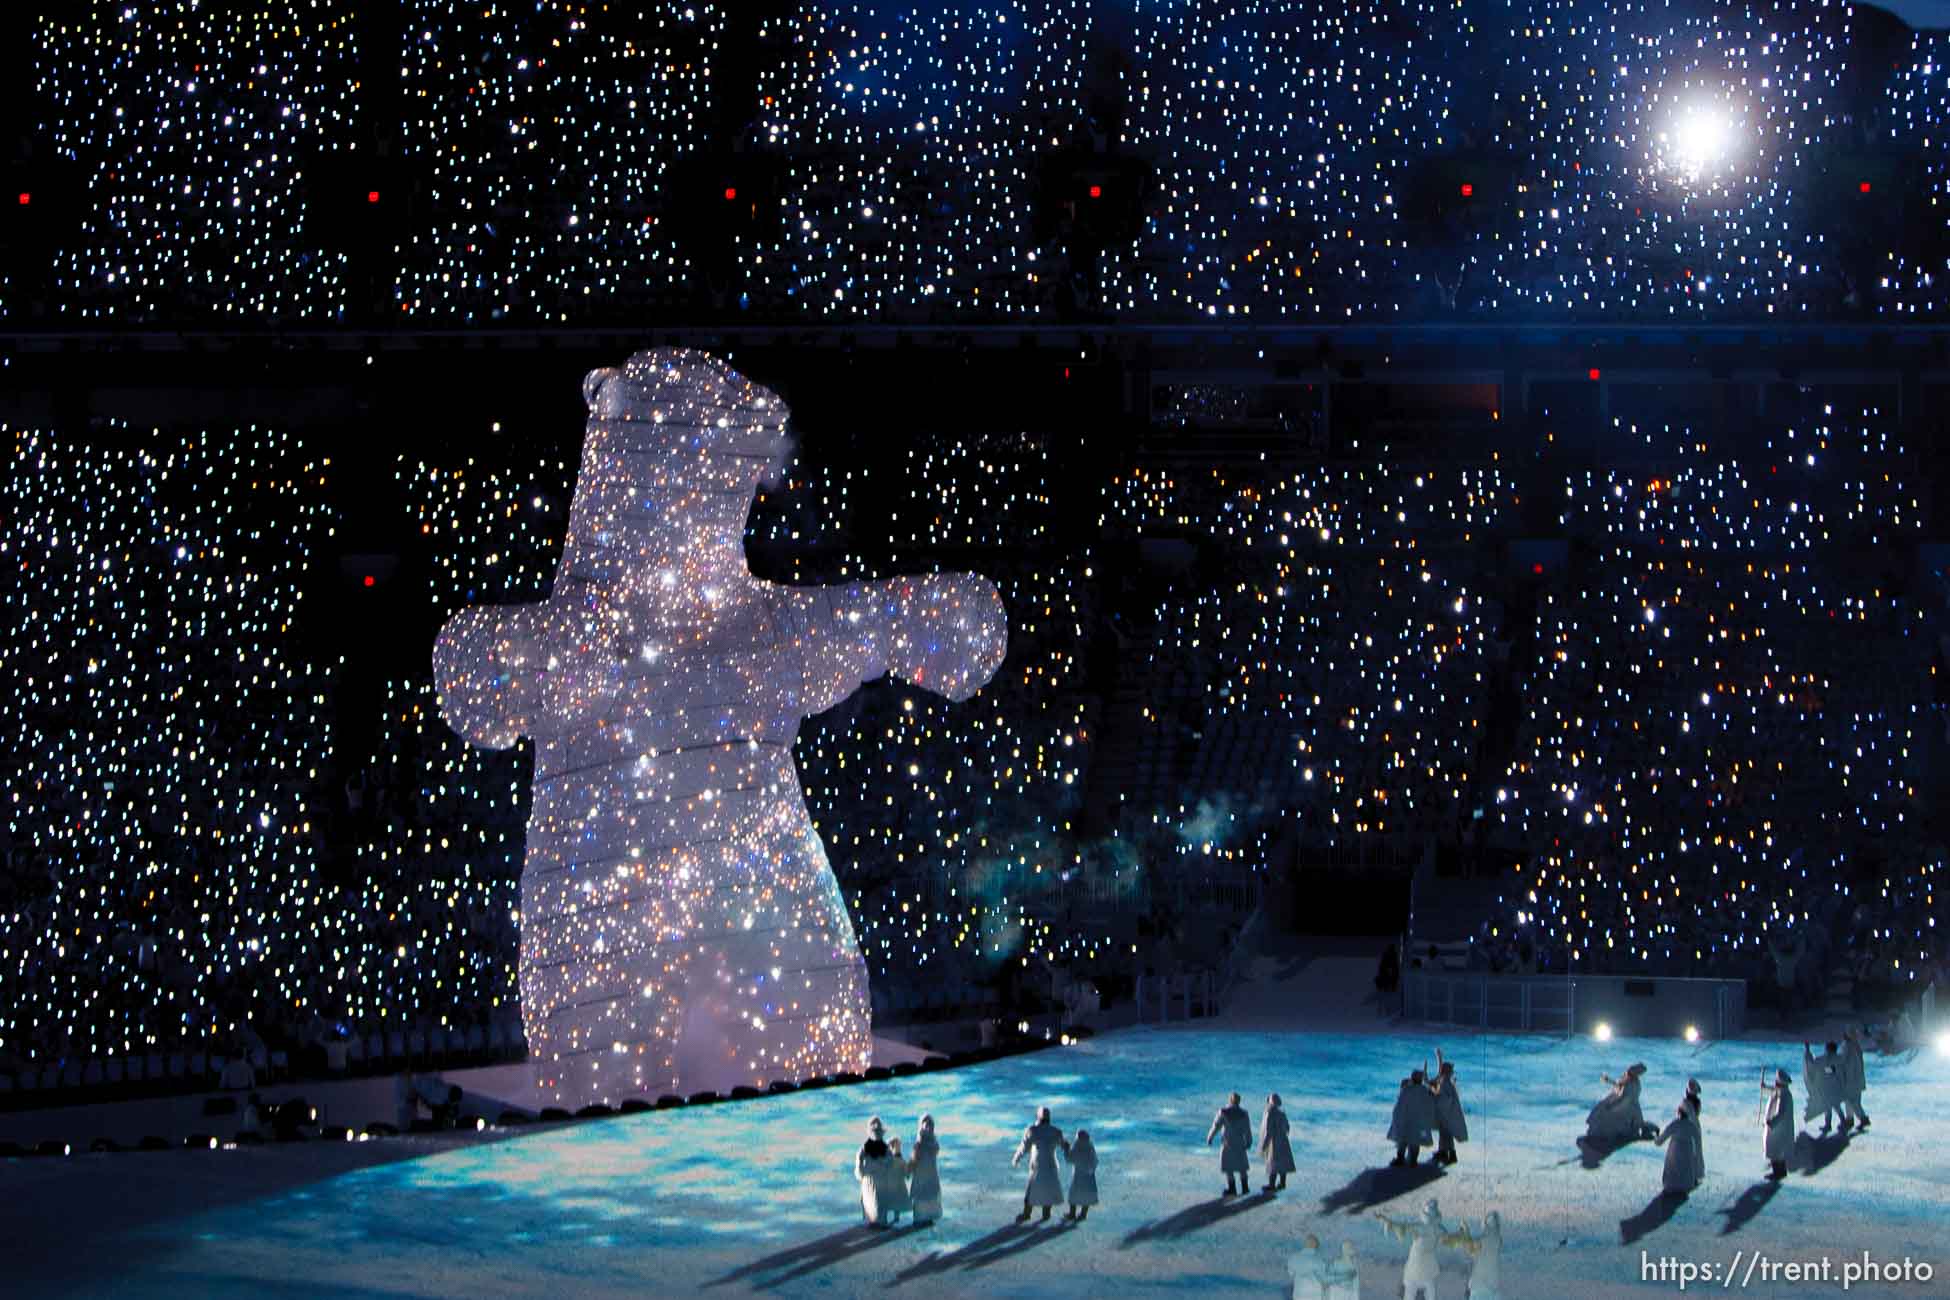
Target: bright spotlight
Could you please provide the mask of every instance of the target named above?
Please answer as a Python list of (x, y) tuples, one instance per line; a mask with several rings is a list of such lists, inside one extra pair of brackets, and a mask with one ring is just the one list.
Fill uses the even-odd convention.
[(1945, 1057), (1950, 1057), (1950, 1030), (1938, 1032), (1935, 1043), (1938, 1054)]
[(1610, 1042), (1613, 1037), (1613, 1031), (1609, 1023), (1600, 1021), (1594, 1029), (1594, 1038), (1600, 1042)]
[(1733, 141), (1732, 128), (1720, 111), (1709, 108), (1693, 108), (1677, 121), (1665, 138), (1669, 160), (1674, 169), (1688, 176), (1696, 176), (1718, 164), (1730, 151)]
[(1685, 1029), (1684, 1034), (1685, 1040), (1689, 1043), (1697, 1043), (1700, 1038), (1700, 1032), (1697, 1026), (1688, 1024)]

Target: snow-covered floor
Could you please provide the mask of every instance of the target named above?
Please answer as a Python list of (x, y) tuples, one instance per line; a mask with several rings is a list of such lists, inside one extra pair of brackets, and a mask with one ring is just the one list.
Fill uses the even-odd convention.
[[(1453, 1170), (1387, 1171), (1384, 1131), (1398, 1080), (1438, 1045), (1426, 1031), (1302, 1033), (1262, 1029), (1171, 1027), (1123, 1031), (1081, 1044), (959, 1070), (778, 1098), (537, 1129), (481, 1140), (409, 1138), (373, 1143), (9, 1161), (0, 1166), (0, 1289), (12, 1294), (114, 1296), (696, 1296), (745, 1294), (926, 1297), (1279, 1296), (1287, 1293), (1286, 1258), (1311, 1231), (1331, 1253), (1350, 1237), (1363, 1256), (1362, 1296), (1395, 1297), (1402, 1253), (1367, 1215), (1375, 1207), (1406, 1216), (1434, 1195), (1451, 1223), (1498, 1208), (1505, 1222), (1505, 1295), (1542, 1300), (1678, 1293), (1676, 1281), (1641, 1283), (1641, 1251), (1707, 1264), (1817, 1258), (1925, 1261), (1938, 1271), (1929, 1284), (1857, 1286), (1850, 1295), (1950, 1295), (1950, 1171), (1943, 1158), (1943, 1060), (1873, 1057), (1867, 1101), (1874, 1127), (1853, 1141), (1803, 1142), (1795, 1172), (1780, 1186), (1763, 1183), (1757, 1120), (1761, 1071), (1786, 1064), (1799, 1080), (1799, 1045), (1456, 1036), (1441, 1043), (1456, 1062), (1473, 1136)], [(1588, 1169), (1574, 1144), (1604, 1071), (1636, 1061), (1646, 1061), (1648, 1117), (1668, 1115), (1690, 1074), (1704, 1082), (1708, 1183), (1663, 1222), (1657, 1210), (1662, 1153), (1641, 1142)], [(932, 1228), (862, 1229), (850, 1159), (871, 1114), (908, 1137), (923, 1110), (937, 1116), (948, 1213)], [(1013, 1226), (1022, 1180), (1008, 1160), (1036, 1105), (1049, 1104), (1062, 1128), (1089, 1127), (1100, 1151), (1105, 1202), (1082, 1227)], [(1241, 1090), (1255, 1119), (1269, 1089), (1285, 1095), (1301, 1169), (1283, 1195), (1220, 1201), (1216, 1156), (1201, 1140), (1226, 1090)], [(1841, 1283), (1768, 1282), (1764, 1261), (1741, 1292), (1761, 1296), (1840, 1296)], [(1467, 1260), (1445, 1250), (1440, 1296), (1463, 1297)]]

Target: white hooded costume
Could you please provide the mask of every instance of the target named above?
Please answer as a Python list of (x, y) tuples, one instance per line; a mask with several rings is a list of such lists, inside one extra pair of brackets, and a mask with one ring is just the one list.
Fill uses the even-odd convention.
[(1494, 1210), (1486, 1214), (1480, 1233), (1472, 1235), (1465, 1224), (1460, 1232), (1445, 1237), (1442, 1243), (1461, 1249), (1472, 1256), (1473, 1262), (1466, 1293), (1469, 1300), (1502, 1300), (1500, 1280), (1501, 1227), (1500, 1214)]
[(1289, 1256), (1288, 1269), (1295, 1300), (1358, 1300), (1358, 1262), (1352, 1242), (1344, 1239), (1340, 1255), (1331, 1258), (1322, 1253), (1317, 1237), (1308, 1234), (1301, 1249)]
[(1402, 1285), (1402, 1300), (1437, 1300), (1436, 1290), (1439, 1267), (1437, 1248), (1450, 1231), (1441, 1220), (1437, 1201), (1431, 1198), (1425, 1204), (1421, 1218), (1412, 1220), (1398, 1220), (1377, 1213), (1377, 1217), (1392, 1237), (1409, 1242), (1409, 1254), (1405, 1262)]
[(1621, 1078), (1614, 1080), (1605, 1075), (1605, 1081), (1611, 1083), (1613, 1090), (1590, 1110), (1587, 1119), (1587, 1138), (1608, 1142), (1628, 1142), (1643, 1137), (1646, 1126), (1640, 1101), (1641, 1081), (1645, 1068), (1643, 1064), (1633, 1064)]
[(1319, 1276), (1320, 1300), (1359, 1300), (1359, 1264), (1354, 1243), (1344, 1239), (1339, 1257), (1327, 1263)]
[(942, 1210), (942, 1196), (938, 1168), (939, 1146), (931, 1114), (921, 1117), (911, 1155), (907, 1162), (911, 1210), (916, 1222), (930, 1222), (940, 1217)]
[(878, 1226), (890, 1223), (897, 1214), (909, 1208), (909, 1198), (899, 1159), (883, 1139), (884, 1128), (876, 1117), (869, 1124), (870, 1135), (856, 1156), (855, 1174), (860, 1186), (863, 1213), (868, 1223)]
[(1027, 1206), (1048, 1208), (1063, 1203), (1063, 1191), (1057, 1166), (1057, 1152), (1068, 1154), (1070, 1147), (1060, 1131), (1048, 1118), (1045, 1111), (1036, 1123), (1026, 1128), (1020, 1145), (1012, 1160), (1012, 1168), (1019, 1164), (1026, 1154), (1029, 1159), (1029, 1178), (1024, 1201)]

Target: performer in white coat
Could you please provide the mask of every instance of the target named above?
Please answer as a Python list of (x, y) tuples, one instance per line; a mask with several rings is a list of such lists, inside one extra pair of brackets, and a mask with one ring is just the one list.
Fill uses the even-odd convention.
[(890, 1158), (882, 1168), (881, 1208), (889, 1214), (889, 1221), (894, 1222), (903, 1214), (911, 1214), (912, 1205), (907, 1176), (907, 1165), (900, 1141), (897, 1137), (888, 1140)]
[(1654, 1142), (1666, 1148), (1663, 1176), (1663, 1191), (1669, 1195), (1686, 1195), (1695, 1189), (1703, 1179), (1704, 1172), (1699, 1155), (1701, 1147), (1699, 1122), (1691, 1105), (1683, 1101), (1676, 1109), (1675, 1117), (1657, 1137)]
[(939, 1146), (932, 1116), (925, 1113), (919, 1120), (918, 1130), (907, 1165), (909, 1177), (909, 1195), (914, 1223), (924, 1226), (939, 1218), (942, 1212), (942, 1198), (938, 1167)]
[(1069, 1149), (1067, 1158), (1071, 1173), (1066, 1219), (1080, 1223), (1087, 1218), (1088, 1209), (1099, 1202), (1097, 1179), (1098, 1158), (1087, 1130), (1078, 1129)]
[(883, 1227), (891, 1223), (897, 1205), (905, 1201), (904, 1182), (899, 1197), (890, 1196), (893, 1184), (899, 1182), (898, 1159), (884, 1137), (884, 1125), (876, 1116), (868, 1122), (869, 1136), (856, 1155), (855, 1173), (860, 1187), (864, 1218), (870, 1226)]
[(1772, 1085), (1763, 1082), (1763, 1089), (1768, 1095), (1762, 1111), (1764, 1154), (1770, 1166), (1769, 1178), (1775, 1180), (1785, 1179), (1788, 1169), (1788, 1162), (1792, 1156), (1796, 1126), (1794, 1118), (1790, 1078), (1785, 1070), (1778, 1070)]
[(1331, 1258), (1322, 1253), (1317, 1236), (1309, 1234), (1304, 1239), (1302, 1249), (1289, 1256), (1288, 1269), (1295, 1300), (1358, 1300), (1358, 1262), (1352, 1241), (1344, 1240), (1340, 1255)]
[(1438, 1073), (1431, 1086), (1434, 1101), (1438, 1148), (1435, 1159), (1438, 1164), (1453, 1165), (1458, 1159), (1456, 1143), (1468, 1141), (1466, 1117), (1456, 1086), (1453, 1063), (1444, 1059), (1437, 1049)]
[(1866, 1064), (1861, 1037), (1858, 1029), (1850, 1028), (1845, 1033), (1841, 1054), (1842, 1064), (1842, 1092), (1844, 1107), (1843, 1130), (1847, 1129), (1851, 1122), (1860, 1129), (1865, 1130), (1870, 1126), (1869, 1118), (1863, 1108), (1862, 1097), (1866, 1083)]
[(1845, 1076), (1845, 1064), (1834, 1041), (1826, 1042), (1824, 1053), (1818, 1057), (1813, 1054), (1809, 1043), (1804, 1041), (1803, 1080), (1806, 1091), (1803, 1119), (1810, 1122), (1817, 1113), (1822, 1117), (1821, 1135), (1825, 1136), (1832, 1130), (1834, 1114), (1841, 1113), (1843, 1132), (1848, 1129), (1849, 1119), (1843, 1104)]
[(1480, 1233), (1472, 1236), (1465, 1221), (1458, 1232), (1443, 1236), (1442, 1244), (1463, 1250), (1472, 1257), (1473, 1263), (1466, 1291), (1468, 1300), (1503, 1300), (1500, 1285), (1501, 1222), (1499, 1212), (1491, 1211), (1486, 1214)]
[(1287, 1174), (1297, 1171), (1290, 1142), (1290, 1125), (1279, 1094), (1269, 1094), (1262, 1122), (1259, 1150), (1264, 1162), (1267, 1182), (1264, 1190), (1270, 1192), (1285, 1189)]
[(1319, 1277), (1321, 1300), (1359, 1300), (1359, 1263), (1353, 1240), (1344, 1239), (1338, 1258), (1326, 1265)]
[(1051, 1208), (1064, 1199), (1056, 1162), (1058, 1151), (1068, 1154), (1070, 1147), (1060, 1131), (1051, 1121), (1049, 1107), (1039, 1108), (1036, 1122), (1027, 1128), (1012, 1162), (1012, 1168), (1017, 1166), (1026, 1154), (1029, 1158), (1029, 1180), (1025, 1190), (1023, 1209), (1015, 1221), (1020, 1224), (1029, 1221), (1033, 1207), (1042, 1207), (1044, 1221), (1049, 1220)]
[(1646, 1066), (1642, 1063), (1635, 1063), (1619, 1078), (1601, 1074), (1602, 1081), (1611, 1086), (1611, 1092), (1591, 1109), (1587, 1119), (1587, 1139), (1602, 1143), (1620, 1143), (1634, 1141), (1649, 1135), (1640, 1100), (1641, 1085)]
[(1318, 1277), (1327, 1262), (1321, 1251), (1318, 1238), (1312, 1234), (1306, 1234), (1303, 1239), (1302, 1248), (1288, 1256), (1288, 1268), (1292, 1292), (1294, 1300), (1301, 1300), (1305, 1297), (1317, 1295), (1322, 1288)]
[(1436, 1118), (1434, 1097), (1427, 1087), (1424, 1071), (1418, 1069), (1402, 1081), (1386, 1137), (1396, 1145), (1396, 1155), (1390, 1163), (1391, 1167), (1413, 1166), (1418, 1162), (1420, 1149), (1432, 1144)]
[(1375, 1217), (1392, 1236), (1409, 1243), (1409, 1253), (1405, 1263), (1401, 1292), (1402, 1300), (1437, 1300), (1436, 1291), (1439, 1268), (1436, 1248), (1451, 1232), (1442, 1221), (1436, 1200), (1431, 1199), (1426, 1202), (1420, 1219), (1398, 1220), (1377, 1212)]
[[(1241, 1105), (1240, 1093), (1230, 1093), (1228, 1103), (1218, 1111), (1208, 1131), (1205, 1145), (1210, 1146), (1214, 1138), (1223, 1134), (1221, 1153), (1221, 1169), (1228, 1181), (1223, 1196), (1243, 1195), (1250, 1190), (1250, 1165), (1251, 1131), (1250, 1118)], [(1237, 1193), (1233, 1185), (1235, 1174), (1238, 1180)]]

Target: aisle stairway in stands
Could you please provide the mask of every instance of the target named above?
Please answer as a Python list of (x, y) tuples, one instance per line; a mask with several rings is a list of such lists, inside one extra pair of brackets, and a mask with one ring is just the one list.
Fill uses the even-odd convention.
[(1230, 1028), (1259, 1031), (1330, 1025), (1337, 1031), (1387, 1028), (1398, 1006), (1396, 995), (1379, 992), (1374, 983), (1380, 954), (1394, 939), (1381, 937), (1267, 935), (1227, 996), (1221, 1019)]

